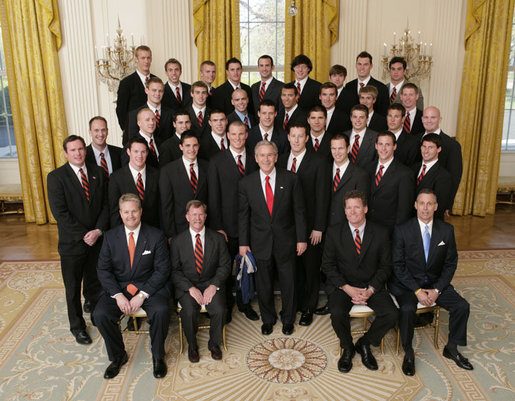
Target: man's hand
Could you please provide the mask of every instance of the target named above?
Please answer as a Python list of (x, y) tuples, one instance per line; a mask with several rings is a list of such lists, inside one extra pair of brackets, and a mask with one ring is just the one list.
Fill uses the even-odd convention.
[(447, 208), (444, 212), (444, 216), (446, 217), (450, 217), (450, 210), (448, 209)]
[(195, 287), (190, 287), (189, 289), (189, 293), (195, 300), (199, 305), (203, 305), (203, 298), (204, 298), (201, 291)]
[(247, 252), (251, 252), (251, 250), (249, 246), (239, 246), (239, 252), (240, 256), (245, 257)]
[(205, 290), (203, 296), (203, 304), (206, 305), (210, 304), (213, 298), (217, 291), (217, 290), (216, 286), (212, 285), (209, 285)]
[(95, 229), (88, 232), (84, 235), (83, 240), (88, 246), (93, 246), (96, 242), (100, 235), (100, 231), (97, 229)]
[(310, 236), (311, 244), (314, 246), (322, 242), (322, 233), (321, 231), (313, 230), (312, 231)]
[(117, 303), (117, 305), (121, 311), (122, 313), (127, 314), (131, 313), (131, 305), (127, 298), (121, 293), (117, 295), (115, 299)]
[(306, 250), (307, 248), (307, 243), (305, 242), (297, 242), (297, 256), (299, 256), (303, 254)]
[(366, 299), (369, 299), (364, 297), (364, 292), (368, 290), (365, 289), (351, 286), (347, 284), (345, 284), (342, 288), (349, 296), (354, 304), (366, 304)]
[(423, 289), (422, 289), (416, 296), (418, 300), (422, 305), (427, 306), (431, 306), (433, 302), (431, 300), (428, 296), (428, 291)]
[(132, 297), (130, 301), (130, 305), (132, 309), (130, 313), (133, 313), (137, 311), (141, 306), (146, 298), (147, 297), (137, 295), (133, 297)]
[(217, 230), (217, 232), (221, 233), (224, 237), (226, 242), (228, 242), (228, 237), (225, 231), (223, 230)]
[(435, 288), (431, 290), (428, 290), (426, 291), (429, 299), (430, 299), (431, 303), (431, 306), (435, 302), (439, 295)]

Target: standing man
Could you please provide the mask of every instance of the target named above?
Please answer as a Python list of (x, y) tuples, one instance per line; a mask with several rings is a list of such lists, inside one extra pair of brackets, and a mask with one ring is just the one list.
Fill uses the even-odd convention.
[(164, 89), (163, 104), (166, 107), (175, 111), (180, 108), (182, 108), (191, 103), (191, 85), (190, 85), (179, 80), (182, 73), (182, 65), (176, 58), (170, 58), (165, 64), (165, 72), (168, 78), (167, 82)]
[(65, 289), (68, 318), (70, 326), (70, 330), (79, 344), (91, 344), (92, 340), (86, 330), (86, 324), (82, 314), (81, 299), (81, 283), (83, 287), (83, 293), (91, 311), (94, 310), (101, 288), (96, 272), (96, 266), (101, 245), (100, 237), (108, 227), (109, 221), (107, 203), (106, 173), (94, 163), (85, 163), (86, 153), (86, 146), (83, 138), (72, 134), (63, 141), (63, 148), (67, 163), (49, 173), (47, 177), (47, 183), (49, 202), (52, 213), (57, 222), (59, 238), (58, 243), (58, 250), (61, 260), (61, 268)]
[(400, 307), (399, 325), (402, 344), (405, 352), (402, 368), (404, 374), (410, 376), (415, 375), (415, 355), (412, 345), (417, 302), (425, 306), (438, 305), (449, 311), (449, 331), (448, 342), (443, 351), (443, 356), (454, 361), (462, 369), (473, 370), (472, 364), (458, 351), (457, 346), (465, 346), (467, 342), (467, 324), (470, 311), (470, 304), (459, 295), (450, 283), (456, 270), (458, 259), (453, 226), (441, 220), (434, 219), (434, 214), (438, 207), (437, 198), (431, 189), (424, 189), (419, 192), (415, 204), (418, 216), (395, 228), (393, 236), (393, 252), (394, 274), (389, 284), (389, 289), (396, 298)]
[(386, 118), (382, 115), (374, 111), (374, 104), (376, 103), (378, 94), (377, 89), (373, 86), (367, 86), (360, 89), (359, 94), (359, 98), (360, 104), (367, 106), (368, 112), (367, 127), (377, 132), (381, 132), (387, 130), (387, 125)]
[(218, 152), (224, 151), (228, 148), (229, 144), (226, 132), (227, 124), (227, 119), (224, 113), (220, 110), (215, 109), (211, 111), (209, 118), (209, 124), (211, 128), (211, 132), (205, 135), (200, 138), (200, 144), (199, 157), (207, 161)]
[(418, 88), (415, 84), (409, 83), (405, 83), (402, 88), (400, 93), (400, 97), (401, 103), (406, 110), (405, 118), (403, 124), (403, 128), (406, 133), (418, 135), (423, 131), (422, 122), (422, 110), (417, 109), (417, 100), (419, 97), (419, 93)]
[(352, 107), (351, 110), (351, 117), (352, 130), (347, 131), (343, 134), (349, 136), (351, 148), (350, 146), (349, 158), (352, 163), (362, 167), (375, 160), (377, 155), (376, 154), (375, 145), (377, 133), (367, 127), (368, 113), (368, 108), (365, 106), (360, 104)]
[(212, 96), (215, 88), (212, 85), (216, 77), (216, 64), (210, 60), (206, 60), (201, 63), (199, 73), (200, 81), (204, 82), (208, 88), (208, 94), (210, 98)]
[(189, 112), (192, 129), (199, 138), (209, 132), (210, 128), (208, 123), (211, 110), (207, 105), (208, 93), (208, 87), (203, 81), (197, 81), (192, 84), (191, 89), (192, 103), (185, 108)]
[(170, 162), (179, 158), (183, 155), (180, 149), (180, 140), (182, 133), (191, 129), (191, 122), (189, 113), (184, 109), (178, 109), (174, 114), (173, 121), (174, 133), (171, 137), (161, 144), (160, 149), (160, 166), (162, 167)]
[(105, 118), (100, 116), (95, 116), (89, 122), (89, 133), (92, 141), (91, 144), (86, 147), (86, 163), (95, 164), (102, 168), (107, 178), (116, 170), (121, 167), (121, 155), (122, 149), (116, 146), (108, 145), (106, 141), (108, 134), (107, 122)]
[(305, 54), (299, 54), (291, 61), (291, 69), (295, 75), (295, 80), (289, 83), (294, 85), (299, 96), (298, 102), (300, 109), (309, 110), (316, 105), (320, 105), (319, 96), (321, 83), (308, 77), (313, 68), (311, 60)]
[(172, 281), (175, 287), (175, 292), (181, 307), (180, 315), (188, 345), (188, 357), (191, 363), (199, 363), (199, 356), (196, 335), (198, 327), (198, 314), (202, 306), (206, 307), (210, 317), (210, 335), (208, 347), (214, 360), (222, 360), (221, 345), (225, 311), (225, 282), (232, 266), (223, 236), (215, 231), (205, 227), (205, 223), (207, 215), (205, 204), (198, 200), (190, 200), (186, 206), (186, 218), (190, 227), (175, 237), (171, 245), (172, 260)]
[(153, 374), (156, 379), (166, 377), (167, 369), (165, 361), (165, 341), (168, 331), (170, 319), (169, 300), (170, 296), (169, 285), (170, 266), (168, 249), (164, 235), (160, 230), (141, 222), (142, 211), (140, 198), (134, 194), (125, 194), (120, 197), (119, 208), (123, 224), (116, 227), (106, 233), (99, 259), (97, 271), (104, 290), (94, 312), (94, 318), (100, 333), (104, 339), (110, 363), (103, 376), (106, 380), (117, 376), (121, 368), (128, 360), (120, 330), (117, 323), (121, 315), (134, 313), (141, 307), (147, 314), (150, 330), (151, 349), (153, 364)]
[[(309, 112), (307, 121), (310, 129), (308, 141), (306, 145), (307, 149), (312, 150), (318, 154), (330, 159), (330, 148), (331, 134), (326, 131), (327, 112), (323, 106), (314, 106)], [(291, 123), (295, 125), (299, 123)]]
[(249, 99), (247, 93), (242, 89), (237, 89), (232, 92), (231, 97), (231, 102), (234, 107), (234, 111), (227, 116), (228, 123), (230, 124), (232, 121), (239, 120), (242, 122), (250, 129), (256, 124), (256, 120), (252, 112), (248, 108), (249, 103)]
[(397, 145), (394, 155), (397, 160), (406, 166), (410, 166), (417, 162), (420, 158), (420, 140), (419, 136), (406, 133), (403, 128), (403, 125), (405, 117), (405, 109), (403, 105), (399, 103), (393, 103), (389, 106), (386, 118), (388, 130), (394, 134), (396, 139)]
[(336, 108), (343, 111), (347, 116), (350, 112), (350, 110), (354, 104), (354, 95), (350, 92), (345, 90), (345, 80), (347, 76), (347, 70), (343, 65), (336, 64), (331, 67), (329, 71), (329, 78), (332, 83), (336, 85), (337, 89), (337, 93)]
[(247, 85), (241, 82), (242, 66), (241, 61), (236, 58), (232, 58), (227, 61), (225, 67), (228, 80), (215, 90), (212, 99), (212, 107), (222, 110), (227, 116), (235, 109), (231, 102), (231, 96), (233, 91), (237, 89), (243, 89), (247, 94), (247, 96), (250, 101), (249, 109), (253, 111), (252, 96), (251, 88)]
[(298, 90), (292, 82), (284, 85), (281, 91), (281, 97), (282, 107), (280, 108), (275, 121), (275, 125), (282, 128), (284, 132), (287, 132), (290, 123), (297, 122), (305, 123), (307, 118), (307, 112), (298, 105), (299, 97)]
[(254, 149), (257, 143), (263, 140), (271, 141), (275, 143), (281, 155), (289, 150), (289, 146), (286, 134), (282, 127), (274, 124), (277, 119), (277, 112), (274, 103), (270, 100), (265, 99), (261, 103), (258, 111), (259, 123), (249, 130), (249, 136), (247, 142), (248, 146), (247, 146), (251, 153), (254, 154)]
[[(343, 352), (338, 362), (338, 370), (347, 374), (352, 368), (352, 360), (356, 350), (361, 356), (363, 365), (371, 370), (378, 370), (377, 362), (370, 349), (370, 345), (378, 346), (384, 336), (397, 322), (398, 312), (388, 292), (385, 288), (385, 284), (392, 272), (391, 248), (388, 233), (384, 228), (366, 219), (367, 207), (367, 199), (364, 193), (354, 190), (345, 194), (345, 214), (348, 221), (340, 225), (330, 226), (327, 233), (322, 263), (322, 268), (327, 278), (327, 290), (332, 325), (339, 339)], [(353, 345), (349, 312), (354, 304), (369, 306), (375, 313), (375, 318), (368, 331)]]
[(349, 115), (340, 109), (336, 108), (337, 92), (337, 86), (330, 82), (327, 82), (321, 85), (321, 91), (319, 97), (323, 107), (327, 110), (327, 115), (326, 124), (325, 128), (330, 134), (341, 133), (351, 128), (351, 125)]
[(262, 141), (256, 145), (255, 156), (259, 170), (243, 178), (239, 184), (239, 231), (240, 255), (244, 257), (248, 251), (252, 252), (257, 264), (256, 282), (259, 305), (263, 323), (261, 330), (263, 335), (271, 334), (277, 318), (274, 301), (274, 264), (277, 271), (281, 291), (283, 334), (288, 335), (293, 333), (295, 317), (294, 286), (295, 270), (295, 255), (299, 256), (303, 254), (307, 247), (305, 211), (304, 200), (300, 182), (294, 173), (275, 167), (278, 157), (277, 147), (274, 142)]
[(275, 68), (272, 57), (268, 55), (262, 55), (258, 60), (257, 68), (260, 75), (260, 80), (251, 86), (252, 96), (252, 100), (254, 107), (254, 115), (257, 115), (261, 102), (267, 99), (273, 101), (277, 110), (280, 105), (281, 89), (284, 83), (274, 78), (272, 74)]
[[(139, 133), (135, 136), (144, 138), (149, 148), (149, 152), (146, 163), (155, 168), (159, 168), (159, 161), (160, 153), (158, 149), (160, 145), (161, 138), (154, 138), (154, 132), (156, 129), (156, 115), (150, 108), (141, 108), (137, 114), (137, 124), (139, 128)], [(129, 162), (128, 154), (126, 151), (127, 147), (125, 147), (121, 157), (123, 166)]]
[[(389, 90), (389, 96), (390, 104), (397, 103), (402, 103), (399, 95), (404, 84), (407, 83), (405, 76), (407, 64), (403, 57), (393, 57), (389, 63), (389, 70), (391, 81), (387, 86)], [(422, 92), (419, 87), (418, 92), (419, 96), (416, 102), (416, 108), (422, 110), (424, 109), (424, 102)]]

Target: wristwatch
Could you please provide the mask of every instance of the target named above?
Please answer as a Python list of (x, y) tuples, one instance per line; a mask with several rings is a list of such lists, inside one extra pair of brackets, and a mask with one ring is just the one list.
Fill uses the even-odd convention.
[(140, 291), (141, 292), (138, 292), (137, 296), (138, 296), (143, 299), (145, 299), (146, 298), (144, 294)]
[(439, 296), (441, 294), (440, 290), (439, 290), (436, 288), (433, 289), (438, 293)]

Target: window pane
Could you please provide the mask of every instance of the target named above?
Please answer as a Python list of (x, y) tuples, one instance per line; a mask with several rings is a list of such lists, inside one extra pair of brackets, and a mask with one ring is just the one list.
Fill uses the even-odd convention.
[(17, 151), (15, 145), (14, 130), (12, 118), (12, 114), (10, 102), (9, 91), (5, 66), (5, 61), (3, 47), (3, 43), (0, 28), (0, 158), (17, 158)]
[(506, 85), (505, 106), (504, 120), (502, 134), (501, 151), (515, 151), (515, 29), (514, 31), (515, 23), (515, 14), (512, 23), (512, 31), (510, 53)]

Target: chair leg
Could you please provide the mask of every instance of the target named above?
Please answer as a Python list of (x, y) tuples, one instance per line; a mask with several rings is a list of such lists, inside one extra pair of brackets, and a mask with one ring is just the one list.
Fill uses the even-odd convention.
[(396, 355), (400, 354), (399, 353), (400, 343), (400, 329), (398, 326), (397, 330), (396, 341)]
[(182, 321), (180, 316), (180, 314), (178, 318), (179, 326), (179, 334), (180, 346), (180, 350), (179, 354), (182, 354), (183, 350), (183, 332)]
[(434, 337), (434, 345), (437, 350), (439, 348), (438, 343), (439, 327), (440, 307), (436, 308), (435, 324)]
[(226, 328), (224, 324), (222, 334), (222, 339), (224, 350), (227, 351), (226, 340)]
[(381, 350), (381, 354), (384, 355), (384, 335), (383, 338), (381, 340), (381, 345), (380, 343)]
[(137, 319), (137, 317), (134, 317), (132, 318), (133, 322), (134, 331), (137, 332), (139, 331)]

